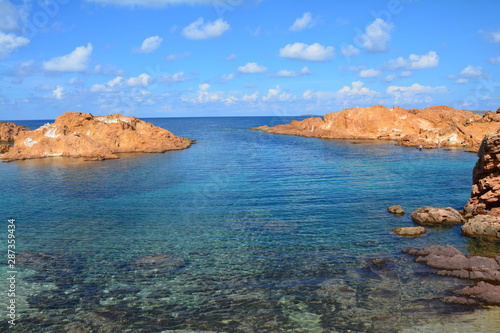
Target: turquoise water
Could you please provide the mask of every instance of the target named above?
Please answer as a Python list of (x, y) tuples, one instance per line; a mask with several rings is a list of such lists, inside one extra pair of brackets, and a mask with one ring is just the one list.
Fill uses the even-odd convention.
[[(249, 130), (253, 126), (288, 122), (293, 118), (244, 117), (240, 118), (195, 118), (149, 119), (153, 123), (198, 142), (187, 150), (157, 154), (126, 154), (121, 159), (98, 162), (82, 162), (58, 158), (0, 164), (2, 218), (5, 231), (0, 247), (7, 249), (7, 218), (16, 218), (17, 252), (29, 251), (52, 254), (54, 259), (44, 268), (18, 264), (16, 326), (10, 328), (3, 312), (1, 327), (16, 332), (277, 332), (394, 331), (444, 318), (452, 312), (469, 310), (441, 304), (439, 298), (448, 295), (447, 290), (463, 286), (467, 281), (439, 277), (400, 251), (406, 248), (450, 243), (465, 252), (479, 254), (490, 249), (461, 236), (459, 227), (434, 229), (418, 239), (402, 238), (391, 233), (393, 228), (413, 225), (408, 215), (400, 217), (387, 213), (386, 207), (400, 203), (408, 212), (425, 205), (461, 208), (468, 199), (476, 155), (458, 150), (423, 150), (396, 146), (392, 143), (339, 141), (276, 135)], [(140, 258), (163, 258), (163, 266), (140, 264)], [(1, 277), (4, 281), (8, 270), (4, 266)], [(42, 124), (27, 122), (33, 129)]]

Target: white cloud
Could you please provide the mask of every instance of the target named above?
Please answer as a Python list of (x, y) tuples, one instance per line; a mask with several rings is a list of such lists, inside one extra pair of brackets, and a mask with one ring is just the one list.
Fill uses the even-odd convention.
[(240, 99), (243, 101), (248, 102), (252, 102), (257, 101), (260, 95), (258, 92), (254, 92), (254, 93), (250, 95), (246, 94)]
[(17, 36), (11, 33), (7, 34), (4, 33), (0, 31), (0, 59), (6, 57), (17, 48), (25, 46), (30, 42), (30, 40), (24, 37)]
[(165, 60), (168, 61), (173, 61), (183, 59), (188, 57), (192, 54), (190, 52), (186, 52), (182, 54), (172, 54), (166, 57)]
[(278, 77), (289, 78), (293, 78), (311, 74), (311, 72), (308, 67), (304, 66), (301, 70), (297, 72), (298, 71), (286, 70), (281, 70), (279, 71), (274, 75), (271, 76)]
[(384, 79), (384, 82), (392, 82), (398, 78), (398, 76), (394, 74), (389, 74), (391, 75), (387, 75)]
[(295, 95), (288, 93), (282, 91), (281, 87), (278, 84), (274, 89), (272, 88), (268, 90), (268, 94), (267, 95), (262, 97), (262, 100), (267, 102), (272, 101), (278, 101), (282, 102), (291, 101), (295, 99), (296, 99)]
[(398, 75), (401, 77), (408, 77), (412, 75), (412, 72), (410, 71), (403, 71)]
[(455, 80), (455, 83), (460, 84), (464, 84), (469, 82), (469, 80), (474, 79), (486, 79), (490, 77), (489, 73), (483, 72), (483, 68), (480, 66), (475, 67), (471, 65), (468, 65), (461, 71), (459, 75), (449, 75), (447, 78), (454, 80)]
[(304, 29), (313, 27), (315, 23), (310, 12), (305, 12), (302, 17), (296, 19), (294, 23), (289, 29), (291, 31), (299, 31), (304, 30)]
[(122, 76), (118, 76), (113, 79), (109, 81), (104, 84), (95, 84), (89, 89), (93, 92), (110, 92), (116, 90), (121, 87), (123, 86), (124, 79)]
[(374, 69), (365, 69), (360, 71), (359, 76), (361, 78), (374, 78), (380, 76), (381, 72), (381, 71)]
[(351, 83), (351, 87), (347, 86), (345, 86), (338, 91), (337, 94), (342, 97), (347, 96), (361, 95), (368, 96), (373, 96), (377, 94), (377, 92), (369, 89), (370, 88), (363, 87), (363, 82), (359, 81), (355, 81)]
[(0, 31), (7, 32), (19, 32), (21, 28), (20, 29), (20, 25), (22, 18), (22, 12), (15, 7), (10, 1), (0, 1)]
[(54, 97), (59, 100), (61, 100), (63, 97), (65, 88), (61, 86), (57, 86), (52, 92)]
[(233, 73), (229, 73), (231, 74), (224, 74), (220, 76), (220, 78), (223, 82), (227, 82), (232, 80), (235, 79), (235, 74)]
[(500, 29), (499, 27), (498, 31), (489, 32), (485, 32), (481, 31), (480, 32), (484, 34), (487, 41), (491, 43), (500, 43)]
[(372, 53), (377, 53), (384, 52), (388, 51), (388, 44), (391, 38), (391, 32), (394, 28), (394, 24), (385, 22), (382, 18), (378, 18), (367, 27), (364, 34), (359, 37), (361, 43), (367, 52)]
[(202, 84), (200, 84), (199, 87), (200, 90), (202, 91), (206, 91), (211, 88), (210, 84), (206, 83)]
[(379, 95), (379, 93), (363, 86), (363, 82), (359, 81), (355, 81), (351, 83), (351, 86), (345, 86), (335, 92), (327, 91), (321, 91), (315, 92), (311, 90), (308, 90), (303, 93), (303, 98), (307, 100), (330, 101), (335, 100), (345, 106), (356, 104), (367, 103), (372, 104), (374, 103), (373, 98)]
[(267, 67), (260, 65), (254, 62), (250, 62), (252, 63), (248, 63), (243, 66), (239, 66), (238, 68), (238, 72), (246, 74), (261, 73), (265, 72), (269, 69)]
[(431, 87), (429, 86), (425, 86), (415, 83), (412, 85), (407, 87), (403, 86), (390, 86), (386, 89), (386, 93), (393, 98), (394, 103), (403, 103), (407, 104), (412, 103), (423, 103), (421, 102), (429, 103), (433, 101), (432, 97), (429, 95), (435, 94), (439, 94), (448, 92), (448, 89), (444, 86)]
[(144, 73), (142, 74), (141, 74), (137, 77), (132, 77), (127, 80), (127, 85), (131, 87), (146, 87), (154, 83), (154, 78), (149, 75), (149, 74)]
[(191, 80), (191, 78), (187, 77), (186, 77), (184, 72), (179, 72), (172, 74), (164, 75), (158, 78), (158, 81), (162, 83), (177, 83)]
[(200, 18), (184, 28), (182, 31), (183, 36), (189, 39), (198, 40), (204, 39), (215, 38), (222, 36), (230, 28), (229, 24), (221, 19), (219, 19), (213, 22), (204, 23), (204, 18)]
[(360, 54), (360, 50), (353, 45), (349, 45), (346, 47), (342, 47), (341, 50), (342, 54), (347, 57), (356, 56)]
[(439, 64), (439, 57), (435, 51), (430, 51), (424, 55), (419, 55), (411, 54), (407, 60), (402, 57), (395, 59), (390, 60), (383, 66), (386, 68), (391, 70), (406, 69), (418, 70), (421, 69), (437, 67)]
[(152, 36), (145, 39), (142, 44), (140, 48), (133, 51), (140, 53), (150, 53), (157, 49), (161, 44), (163, 40), (162, 38), (156, 35), (157, 36)]
[(493, 64), (500, 64), (500, 57), (493, 58), (493, 57), (489, 59), (490, 63)]
[(78, 47), (69, 54), (62, 56), (53, 58), (49, 61), (43, 62), (43, 68), (48, 71), (63, 72), (83, 72), (87, 70), (87, 67), (90, 60), (90, 56), (93, 49), (92, 44), (88, 43), (87, 47), (83, 46)]
[(316, 43), (309, 45), (302, 43), (296, 43), (292, 44), (289, 44), (284, 47), (280, 49), (279, 56), (281, 57), (298, 60), (309, 61), (321, 62), (331, 60), (334, 56), (334, 48), (330, 46), (325, 47), (318, 43)]
[(227, 58), (226, 56), (225, 60), (230, 61), (232, 61), (236, 59), (237, 58), (236, 54), (232, 53), (234, 54), (230, 54)]

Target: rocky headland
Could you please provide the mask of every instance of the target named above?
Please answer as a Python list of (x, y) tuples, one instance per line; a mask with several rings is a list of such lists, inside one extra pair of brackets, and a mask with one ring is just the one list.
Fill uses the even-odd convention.
[[(169, 131), (134, 117), (128, 117), (118, 114), (106, 116), (94, 116), (89, 113), (79, 113), (67, 112), (57, 118), (54, 123), (45, 125), (35, 130), (20, 129), (16, 134), (9, 137), (14, 140), (14, 145), (4, 154), (0, 156), (3, 161), (9, 161), (42, 158), (59, 156), (64, 157), (82, 158), (86, 160), (102, 160), (119, 158), (117, 153), (157, 153), (188, 148), (195, 141), (176, 136)], [(5, 133), (15, 133), (11, 131)]]
[(381, 105), (352, 108), (336, 113), (329, 113), (322, 117), (313, 117), (298, 121), (271, 127), (265, 125), (253, 129), (271, 133), (330, 139), (359, 139), (382, 140), (395, 140), (398, 145), (428, 148), (445, 147), (464, 147), (472, 151), (477, 151), (485, 134), (500, 129), (500, 108), (496, 113), (488, 112), (483, 116), (464, 110), (459, 110), (445, 106), (439, 106), (422, 109), (406, 109), (399, 107), (388, 108)]

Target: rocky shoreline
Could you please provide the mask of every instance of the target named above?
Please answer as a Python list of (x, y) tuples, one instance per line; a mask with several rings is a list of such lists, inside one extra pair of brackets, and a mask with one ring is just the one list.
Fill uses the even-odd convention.
[(57, 118), (54, 123), (45, 125), (35, 130), (28, 130), (18, 125), (10, 123), (0, 123), (0, 133), (15, 144), (11, 147), (3, 147), (3, 155), (0, 155), (0, 159), (7, 162), (19, 160), (53, 157), (64, 157), (81, 158), (94, 161), (119, 158), (118, 153), (160, 153), (172, 150), (181, 150), (189, 147), (195, 142), (189, 139), (176, 136), (169, 131), (134, 117), (128, 117), (118, 114), (107, 116), (94, 116), (89, 113), (77, 113), (67, 112)]
[(397, 145), (426, 148), (453, 147), (464, 148), (471, 151), (477, 151), (485, 134), (500, 129), (500, 108), (494, 113), (489, 111), (483, 116), (464, 110), (459, 110), (445, 106), (438, 106), (421, 109), (406, 109), (399, 107), (388, 108), (380, 105), (362, 108), (362, 107), (347, 109), (337, 113), (329, 113), (322, 117), (313, 117), (298, 121), (271, 127), (266, 125), (254, 128), (268, 133), (303, 136), (330, 139), (351, 139), (394, 140)]

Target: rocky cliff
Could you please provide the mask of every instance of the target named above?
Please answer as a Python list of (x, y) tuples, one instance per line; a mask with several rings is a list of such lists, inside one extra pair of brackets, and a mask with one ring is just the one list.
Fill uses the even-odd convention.
[(478, 160), (473, 170), (473, 181), (471, 197), (465, 208), (466, 211), (473, 214), (500, 213), (500, 130), (487, 134), (484, 138), (478, 152)]
[(155, 153), (188, 148), (194, 142), (186, 138), (177, 137), (169, 131), (133, 117), (127, 117), (117, 114), (109, 116), (94, 116), (89, 113), (76, 113), (68, 112), (58, 117), (54, 123), (45, 125), (33, 131), (22, 131), (18, 133), (13, 147), (6, 153), (0, 156), (2, 160), (7, 161), (51, 157), (55, 156), (72, 157), (80, 157), (86, 160), (100, 160), (118, 158), (117, 153), (141, 152), (148, 153)]
[(370, 107), (346, 109), (337, 113), (328, 113), (323, 118), (317, 117), (308, 118), (301, 121), (293, 121), (289, 124), (277, 125), (273, 127), (261, 126), (254, 129), (277, 134), (284, 134), (333, 139), (372, 139), (395, 140), (399, 145), (410, 146), (421, 146), (428, 148), (452, 146), (459, 147), (467, 147), (471, 150), (477, 150), (485, 134), (500, 128), (500, 114), (487, 113), (484, 117), (465, 110), (458, 110), (445, 106), (439, 106), (422, 109), (406, 109), (399, 107), (388, 108), (380, 105)]
[(23, 131), (27, 131), (28, 129), (23, 126), (14, 123), (8, 122), (0, 122), (0, 142), (14, 142), (14, 139), (19, 133)]

